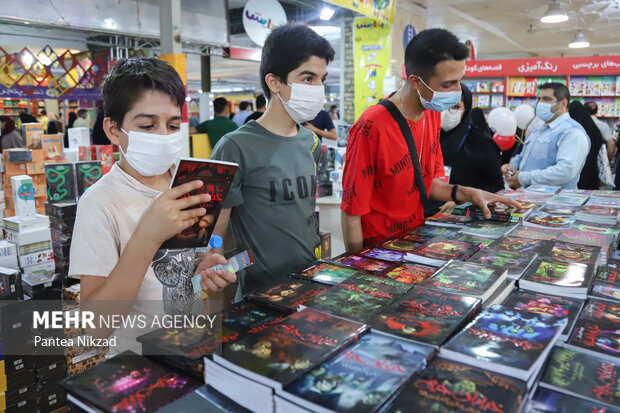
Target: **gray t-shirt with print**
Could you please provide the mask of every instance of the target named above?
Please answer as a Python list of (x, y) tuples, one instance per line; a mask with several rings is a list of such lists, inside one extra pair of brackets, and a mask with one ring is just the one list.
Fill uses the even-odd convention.
[(235, 131), (227, 134), (219, 141), (212, 153), (212, 159), (238, 163), (239, 167), (224, 203), (224, 208), (232, 208), (230, 228), (239, 249), (252, 249), (256, 263), (247, 269), (241, 277), (241, 288), (243, 293), (271, 284), (275, 279), (314, 261), (320, 250), (320, 241), (315, 211), (316, 199), (316, 168), (321, 152), (320, 142), (317, 136), (300, 125), (298, 135), (291, 137), (276, 135), (254, 121), (250, 121)]

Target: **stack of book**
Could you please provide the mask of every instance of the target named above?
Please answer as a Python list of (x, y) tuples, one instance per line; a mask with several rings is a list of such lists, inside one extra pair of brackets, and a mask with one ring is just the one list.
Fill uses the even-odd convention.
[(594, 277), (594, 265), (575, 262), (564, 262), (552, 260), (544, 258), (536, 258), (532, 264), (519, 281), (519, 288), (541, 293), (570, 297), (585, 300), (592, 280)]
[(271, 286), (247, 293), (243, 296), (246, 300), (267, 306), (283, 312), (290, 313), (297, 311), (298, 308), (312, 298), (325, 292), (329, 289), (326, 285), (303, 280), (287, 278), (277, 282)]
[(591, 204), (585, 204), (575, 215), (576, 219), (587, 222), (599, 224), (615, 225), (617, 224), (620, 212), (616, 207)]
[(578, 318), (570, 338), (565, 347), (579, 350), (587, 354), (604, 358), (612, 362), (617, 361), (620, 356), (620, 319), (619, 315), (620, 311), (619, 305), (614, 302), (604, 300), (590, 299), (586, 305)]
[(608, 300), (616, 302), (620, 302), (620, 271), (616, 268), (606, 266), (602, 266), (598, 270), (596, 277), (592, 283), (591, 291), (588, 296)]
[(334, 285), (345, 280), (352, 275), (358, 273), (358, 270), (352, 268), (327, 262), (319, 261), (307, 268), (297, 272), (292, 273), (290, 277), (307, 280), (329, 285)]
[(524, 226), (543, 229), (551, 228), (552, 229), (567, 229), (575, 222), (575, 216), (571, 215), (550, 213), (538, 211), (534, 211), (523, 223)]

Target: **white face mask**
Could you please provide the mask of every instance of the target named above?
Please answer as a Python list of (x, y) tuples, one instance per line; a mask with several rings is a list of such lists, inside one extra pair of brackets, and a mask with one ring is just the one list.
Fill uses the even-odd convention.
[(146, 177), (160, 175), (168, 171), (180, 155), (182, 147), (182, 140), (183, 136), (181, 131), (166, 135), (157, 134), (134, 131), (128, 132), (121, 128), (122, 131), (128, 135), (128, 143), (126, 152), (123, 151), (122, 146), (120, 149), (125, 159), (137, 172)]
[(450, 109), (445, 111), (441, 112), (441, 127), (445, 132), (449, 131), (453, 129), (461, 122), (464, 110), (456, 110)]
[(293, 120), (298, 123), (303, 123), (314, 119), (321, 110), (323, 106), (325, 97), (324, 90), (324, 86), (312, 85), (294, 83), (291, 85), (291, 93), (289, 101), (285, 102), (278, 92), (278, 95), (284, 107)]

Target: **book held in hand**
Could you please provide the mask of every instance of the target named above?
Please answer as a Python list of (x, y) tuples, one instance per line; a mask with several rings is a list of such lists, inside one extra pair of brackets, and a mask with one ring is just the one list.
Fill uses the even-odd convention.
[(203, 186), (182, 196), (185, 197), (202, 194), (211, 194), (211, 201), (192, 206), (190, 209), (199, 208), (205, 208), (206, 212), (195, 224), (161, 244), (161, 249), (174, 249), (207, 247), (224, 201), (236, 172), (238, 168), (237, 164), (227, 162), (203, 159), (187, 158), (181, 158), (170, 186), (172, 188), (197, 180), (203, 181)]
[(534, 261), (519, 281), (519, 287), (527, 290), (555, 295), (564, 296), (580, 299), (585, 299), (594, 275), (594, 267), (590, 264), (555, 261), (538, 257)]

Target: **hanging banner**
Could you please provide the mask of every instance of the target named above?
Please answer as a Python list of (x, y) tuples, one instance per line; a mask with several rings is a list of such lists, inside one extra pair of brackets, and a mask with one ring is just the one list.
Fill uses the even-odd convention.
[(391, 62), (390, 26), (370, 18), (359, 18), (354, 20), (353, 36), (354, 40), (354, 73), (355, 107), (355, 119), (359, 118), (363, 111), (383, 97), (383, 82)]
[[(20, 88), (14, 85), (8, 88), (0, 83), (0, 99), (4, 98), (21, 99), (56, 99), (58, 96), (53, 89), (43, 86), (36, 87), (32, 86), (24, 86)], [(75, 89), (61, 95), (61, 99), (78, 100), (102, 100), (101, 89), (97, 88), (73, 88)]]
[(377, 0), (373, 1), (355, 0), (326, 0), (326, 2), (353, 10), (359, 13), (375, 19), (383, 23), (392, 24), (394, 20), (394, 12), (396, 0)]
[(537, 59), (521, 59), (466, 61), (466, 77), (470, 78), (475, 77), (532, 76), (586, 75), (612, 75), (620, 73), (620, 56), (588, 56), (584, 57), (545, 58)]

